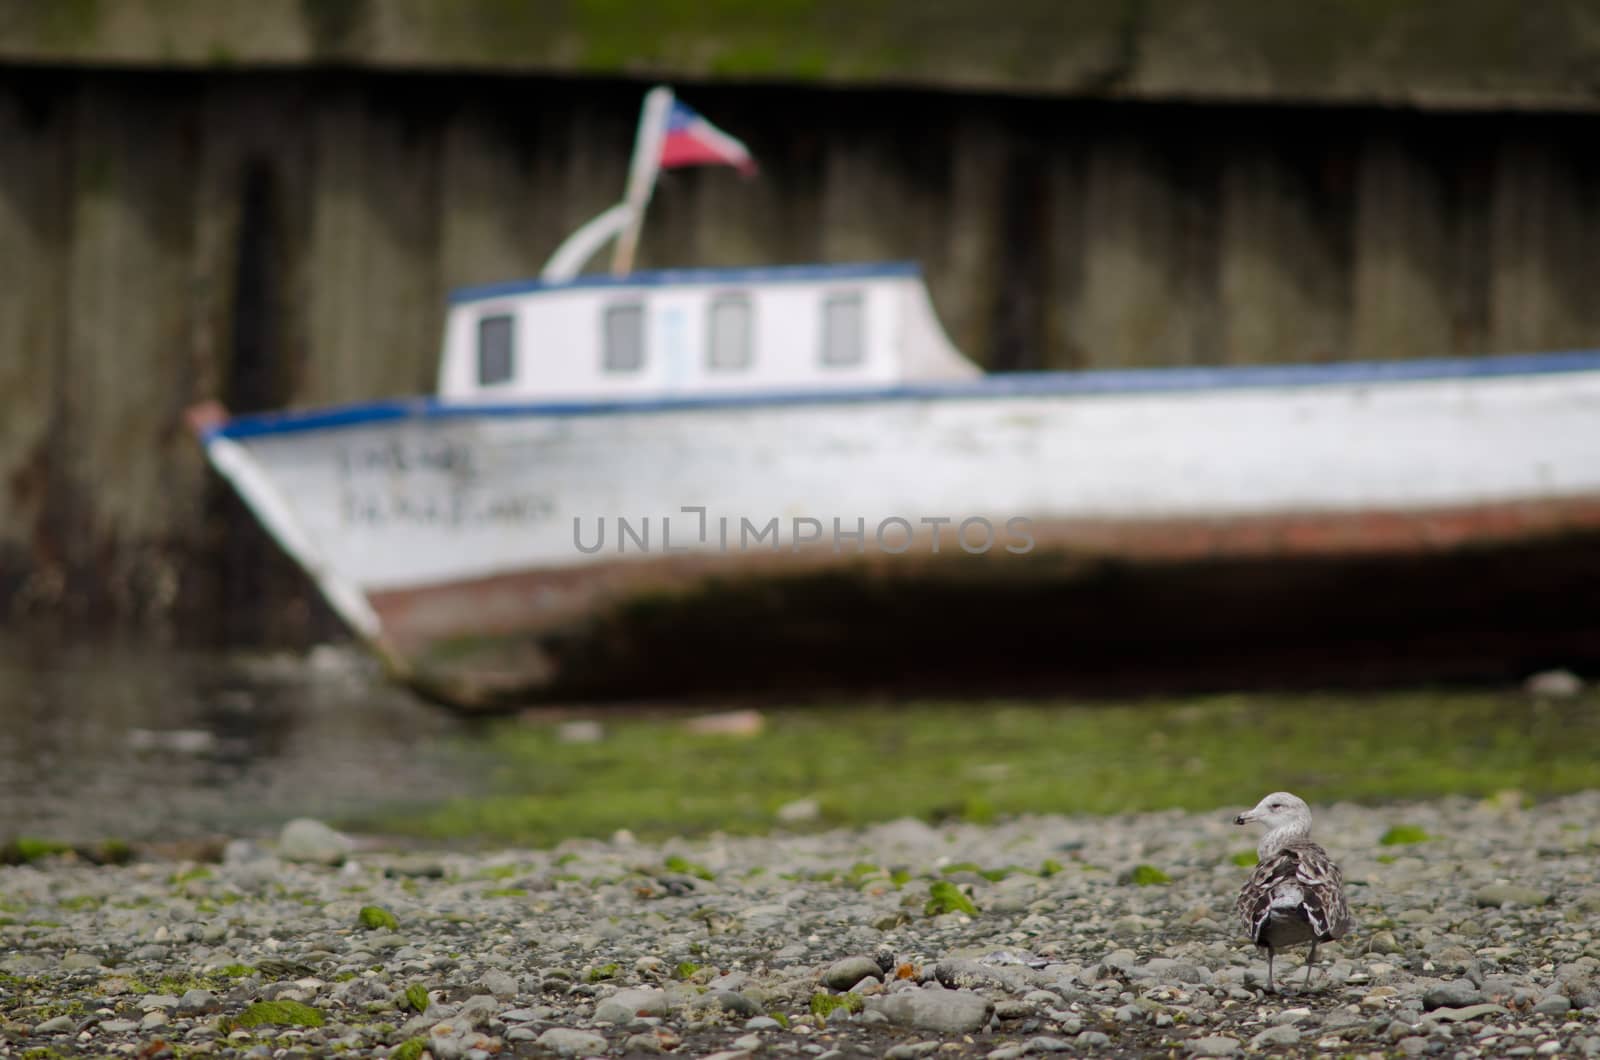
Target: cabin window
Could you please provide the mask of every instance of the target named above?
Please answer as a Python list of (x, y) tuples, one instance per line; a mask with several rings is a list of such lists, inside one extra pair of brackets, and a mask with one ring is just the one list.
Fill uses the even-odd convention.
[(829, 295), (824, 299), (823, 306), (821, 344), (821, 363), (827, 366), (846, 366), (862, 364), (865, 354), (863, 337), (864, 309), (862, 296), (858, 291)]
[(496, 315), (479, 318), (477, 329), (477, 365), (478, 385), (485, 386), (501, 384), (512, 380), (515, 371), (513, 317), (509, 315)]
[(604, 310), (603, 325), (603, 348), (602, 363), (605, 371), (615, 373), (630, 373), (639, 371), (644, 366), (644, 307), (638, 303), (608, 305)]
[(707, 365), (711, 371), (738, 371), (749, 367), (752, 360), (751, 327), (751, 309), (748, 297), (741, 293), (716, 296), (710, 303), (708, 318), (707, 351)]

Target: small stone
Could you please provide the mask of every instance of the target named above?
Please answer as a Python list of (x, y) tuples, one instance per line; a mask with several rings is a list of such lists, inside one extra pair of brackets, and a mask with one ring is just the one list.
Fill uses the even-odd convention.
[(1037, 1036), (1026, 1043), (1029, 1051), (1033, 1053), (1065, 1052), (1071, 1049), (1071, 1043), (1063, 1038), (1051, 1036)]
[(1206, 981), (1204, 972), (1195, 964), (1168, 958), (1153, 958), (1145, 964), (1146, 970), (1156, 977), (1164, 981), (1198, 984)]
[(776, 814), (779, 821), (788, 824), (804, 823), (817, 820), (821, 815), (821, 806), (819, 800), (806, 798), (789, 802), (778, 807)]
[(1368, 941), (1368, 950), (1373, 953), (1388, 954), (1396, 954), (1401, 952), (1401, 948), (1393, 933), (1387, 930), (1380, 930), (1372, 934)]
[(627, 1023), (640, 1016), (652, 1017), (665, 1015), (668, 1010), (667, 997), (662, 989), (630, 988), (621, 990), (596, 1004), (593, 1017), (596, 1022), (615, 1023)]
[(1110, 931), (1112, 935), (1122, 938), (1130, 938), (1142, 936), (1150, 932), (1156, 923), (1146, 917), (1130, 914), (1116, 918), (1110, 925)]
[(1538, 1014), (1560, 1015), (1568, 1012), (1572, 1007), (1571, 1000), (1561, 995), (1557, 994), (1546, 997), (1535, 1005), (1533, 1011)]
[(480, 983), (481, 988), (489, 994), (500, 1000), (508, 1000), (515, 997), (519, 991), (517, 979), (505, 970), (493, 969), (484, 974)]
[(569, 1028), (553, 1027), (542, 1033), (535, 1042), (539, 1047), (564, 1057), (593, 1055), (607, 1052), (607, 1041), (601, 1034)]
[(981, 1029), (988, 1021), (993, 1004), (979, 994), (964, 990), (950, 990), (932, 985), (884, 996), (869, 998), (866, 1003), (872, 1011), (880, 1012), (894, 1022), (924, 1030), (949, 1034), (969, 1033)]
[(1560, 1051), (1560, 1041), (1551, 1040), (1540, 1044), (1536, 1049), (1537, 1055), (1554, 1055)]
[(1459, 1008), (1483, 1003), (1486, 999), (1477, 987), (1469, 980), (1458, 980), (1453, 982), (1439, 983), (1429, 988), (1423, 995), (1424, 1009), (1430, 1011), (1441, 1008)]
[(1208, 1057), (1220, 1057), (1231, 1056), (1239, 1050), (1240, 1044), (1237, 1039), (1223, 1035), (1210, 1035), (1193, 1040), (1188, 1043), (1190, 1055)]
[(1103, 1048), (1109, 1046), (1111, 1041), (1110, 1037), (1102, 1032), (1090, 1030), (1084, 1030), (1077, 1035), (1076, 1040), (1078, 1046), (1084, 1048)]
[(1472, 899), (1479, 907), (1498, 908), (1505, 905), (1519, 907), (1542, 906), (1549, 901), (1549, 894), (1530, 887), (1508, 883), (1488, 885), (1475, 891)]
[(883, 972), (876, 959), (869, 956), (853, 956), (840, 959), (828, 966), (821, 975), (821, 983), (833, 991), (847, 991), (864, 978), (881, 976)]
[(1275, 1046), (1287, 1046), (1297, 1044), (1301, 1037), (1300, 1032), (1295, 1026), (1285, 1024), (1267, 1028), (1254, 1036), (1250, 1042), (1251, 1049), (1259, 1049)]
[(482, 994), (473, 996), (462, 1002), (453, 1017), (456, 1022), (474, 1028), (480, 1028), (497, 1017), (502, 1007), (497, 999), (491, 995)]
[(604, 727), (599, 721), (591, 719), (577, 719), (561, 723), (557, 729), (557, 741), (562, 744), (574, 745), (600, 743), (605, 737)]
[(75, 1029), (75, 1021), (71, 1016), (61, 1015), (39, 1023), (33, 1029), (34, 1034), (42, 1035), (62, 1033)]
[(1396, 1044), (1396, 1048), (1402, 1053), (1409, 1056), (1421, 1055), (1427, 1048), (1428, 1038), (1413, 1035), (1401, 1038)]
[(1007, 1022), (1026, 1018), (1035, 1014), (1037, 1010), (1035, 1005), (1024, 1000), (1008, 999), (995, 1002), (994, 1016), (1003, 1022)]
[(1571, 698), (1581, 693), (1583, 689), (1583, 680), (1572, 672), (1564, 669), (1553, 669), (1530, 675), (1524, 683), (1524, 689), (1528, 694), (1548, 698)]
[(145, 1013), (140, 1023), (141, 1030), (150, 1030), (166, 1025), (169, 1021), (166, 1011), (159, 1009), (155, 1009)]
[(753, 1017), (758, 1016), (763, 1012), (757, 1003), (743, 994), (736, 991), (726, 990), (713, 990), (710, 995), (713, 1000), (722, 1006), (723, 1010), (738, 1016)]
[(319, 821), (308, 818), (297, 818), (285, 824), (279, 835), (278, 852), (280, 857), (292, 861), (334, 865), (342, 863), (352, 848), (351, 841), (345, 836)]
[(101, 1020), (98, 1026), (101, 1031), (111, 1034), (122, 1034), (131, 1032), (138, 1029), (138, 1023), (132, 1020), (122, 1019)]
[(1443, 1022), (1464, 1022), (1504, 1014), (1507, 1010), (1501, 1005), (1484, 1003), (1457, 1008), (1441, 1008), (1431, 1011), (1431, 1018)]
[(938, 983), (950, 989), (999, 990), (1011, 993), (1023, 993), (1030, 987), (1031, 983), (1025, 971), (1014, 966), (1000, 966), (973, 960), (958, 960), (943, 960), (933, 968), (933, 974)]
[(69, 954), (63, 957), (60, 962), (60, 966), (63, 971), (94, 971), (104, 969), (101, 961), (93, 955), (79, 952)]
[(745, 1029), (750, 1031), (779, 1030), (783, 1026), (775, 1019), (765, 1015), (753, 1017), (744, 1023)]
[(180, 998), (176, 1008), (180, 1014), (193, 1016), (214, 1013), (221, 1010), (221, 1003), (211, 991), (197, 988), (189, 990)]
[(659, 1040), (652, 1033), (639, 1033), (630, 1036), (624, 1041), (623, 1050), (624, 1055), (634, 1055), (639, 1053), (658, 1054), (664, 1052), (663, 1047)]
[(923, 1057), (929, 1056), (940, 1048), (941, 1043), (936, 1041), (905, 1043), (890, 1048), (883, 1054), (886, 1060), (919, 1060)]

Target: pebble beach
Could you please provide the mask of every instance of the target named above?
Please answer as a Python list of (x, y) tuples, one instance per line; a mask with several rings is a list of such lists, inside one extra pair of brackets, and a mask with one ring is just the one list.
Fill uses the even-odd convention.
[(0, 868), (0, 1056), (487, 1058), (497, 1056), (869, 1057), (1174, 1056), (1600, 1056), (1600, 791), (1529, 805), (1515, 794), (1389, 806), (1315, 805), (1315, 836), (1343, 867), (1356, 928), (1339, 943), (1322, 946), (1310, 988), (1303, 986), (1304, 948), (1278, 957), (1279, 995), (1264, 993), (1265, 963), (1233, 920), (1232, 906), (1258, 835), (1229, 822), (1243, 807), (1107, 817), (1025, 817), (982, 826), (899, 820), (860, 830), (640, 844), (627, 833), (545, 849), (463, 853), (394, 849), (299, 820), (275, 836), (218, 843), (216, 860), (173, 859), (151, 846), (125, 865), (96, 865), (70, 853)]

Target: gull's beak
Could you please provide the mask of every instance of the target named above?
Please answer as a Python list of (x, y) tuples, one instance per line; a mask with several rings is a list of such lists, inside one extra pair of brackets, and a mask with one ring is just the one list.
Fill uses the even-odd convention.
[(1236, 825), (1244, 825), (1251, 822), (1255, 819), (1253, 811), (1248, 811), (1235, 816), (1233, 823)]

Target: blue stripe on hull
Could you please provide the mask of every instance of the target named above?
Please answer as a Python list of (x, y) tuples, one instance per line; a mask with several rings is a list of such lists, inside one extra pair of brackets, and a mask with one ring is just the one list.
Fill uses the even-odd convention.
[(857, 389), (792, 389), (709, 395), (673, 395), (641, 400), (596, 400), (495, 404), (446, 402), (430, 397), (388, 400), (318, 409), (243, 415), (205, 433), (205, 437), (243, 438), (348, 427), (396, 420), (539, 416), (587, 416), (703, 409), (855, 404), (884, 401), (961, 400), (1062, 395), (1100, 395), (1203, 392), (1216, 390), (1376, 384), (1457, 379), (1500, 378), (1600, 371), (1600, 349), (1532, 354), (1311, 365), (1276, 365), (1055, 372), (1002, 373), (965, 381), (920, 383)]

